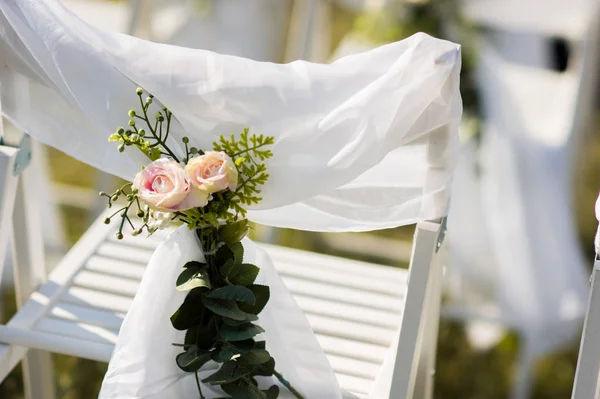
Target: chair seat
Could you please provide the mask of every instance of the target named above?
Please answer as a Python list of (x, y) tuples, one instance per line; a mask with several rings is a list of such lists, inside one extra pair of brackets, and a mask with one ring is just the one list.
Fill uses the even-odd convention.
[[(260, 245), (267, 250), (283, 280), (306, 315), (337, 376), (342, 390), (358, 395), (367, 395), (396, 334), (402, 314), (407, 277), (407, 270), (377, 265), (265, 244)], [(34, 293), (9, 324), (20, 328), (30, 326), (31, 331), (40, 332), (61, 341), (61, 345), (47, 349), (55, 352), (107, 362), (110, 358), (122, 321), (137, 291), (147, 263), (157, 245), (165, 238), (169, 231), (160, 231), (148, 238), (126, 236), (121, 242), (114, 237), (116, 226), (103, 224), (101, 216), (50, 275), (49, 280)]]

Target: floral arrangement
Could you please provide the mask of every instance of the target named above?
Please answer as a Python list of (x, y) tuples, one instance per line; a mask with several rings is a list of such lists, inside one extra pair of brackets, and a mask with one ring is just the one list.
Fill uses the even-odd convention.
[[(144, 90), (139, 87), (136, 91), (140, 101), (141, 113), (130, 110), (128, 128), (119, 127), (108, 140), (119, 143), (118, 151), (123, 152), (127, 146), (136, 147), (150, 159), (151, 163), (139, 172), (132, 183), (128, 183), (111, 194), (99, 193), (107, 198), (109, 209), (122, 197), (126, 202), (104, 222), (109, 224), (114, 216), (121, 219), (116, 238), (122, 239), (124, 226), (129, 225), (133, 230), (133, 236), (147, 231), (148, 235), (175, 222), (185, 223), (197, 236), (205, 255), (205, 260), (187, 262), (177, 280), (175, 290), (187, 293), (184, 302), (171, 317), (172, 328), (186, 332), (184, 342), (172, 343), (183, 350), (174, 360), (180, 369), (195, 375), (200, 398), (204, 398), (198, 372), (209, 361), (220, 364), (219, 369), (201, 381), (206, 384), (217, 385), (232, 398), (257, 399), (273, 399), (279, 396), (279, 385), (274, 385), (265, 390), (259, 387), (257, 376), (275, 376), (296, 398), (303, 398), (275, 368), (275, 361), (268, 351), (265, 341), (257, 341), (256, 336), (265, 331), (254, 323), (270, 298), (269, 286), (254, 284), (260, 270), (257, 266), (243, 262), (244, 251), (241, 241), (247, 234), (249, 229), (245, 207), (260, 202), (260, 188), (269, 178), (264, 161), (273, 155), (267, 147), (274, 143), (274, 138), (251, 134), (247, 128), (238, 136), (222, 137), (213, 144), (213, 149), (204, 151), (192, 146), (188, 138), (182, 137), (186, 157), (179, 159), (167, 143), (173, 115), (165, 106), (156, 112), (153, 122), (148, 115), (154, 101), (151, 94), (144, 99)], [(137, 217), (129, 215), (134, 211)]]

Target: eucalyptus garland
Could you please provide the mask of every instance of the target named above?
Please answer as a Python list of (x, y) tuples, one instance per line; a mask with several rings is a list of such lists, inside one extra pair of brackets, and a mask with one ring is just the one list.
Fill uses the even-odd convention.
[[(109, 137), (109, 141), (119, 143), (118, 152), (132, 146), (143, 152), (152, 161), (136, 177), (133, 183), (128, 183), (111, 194), (99, 193), (108, 198), (108, 207), (112, 208), (121, 198), (126, 200), (104, 223), (110, 223), (113, 217), (121, 218), (116, 237), (122, 239), (124, 226), (129, 225), (136, 236), (146, 231), (149, 235), (175, 222), (184, 223), (196, 233), (206, 258), (187, 262), (177, 280), (175, 290), (187, 293), (184, 301), (170, 319), (173, 328), (186, 332), (184, 342), (172, 343), (183, 350), (173, 359), (181, 370), (195, 375), (200, 399), (204, 399), (201, 383), (219, 386), (230, 398), (249, 399), (274, 399), (280, 395), (279, 385), (272, 385), (268, 389), (260, 388), (258, 378), (275, 376), (296, 398), (303, 398), (275, 369), (275, 360), (268, 351), (266, 342), (256, 339), (265, 330), (255, 323), (270, 298), (269, 287), (255, 283), (260, 270), (258, 266), (244, 262), (244, 249), (241, 241), (249, 231), (245, 207), (259, 203), (261, 187), (269, 178), (264, 161), (274, 154), (267, 148), (274, 143), (274, 137), (252, 134), (246, 129), (238, 136), (221, 137), (210, 152), (191, 146), (188, 137), (181, 138), (186, 155), (180, 160), (167, 143), (174, 115), (167, 108), (154, 106), (154, 98), (139, 87), (136, 92), (140, 102), (140, 112), (130, 109), (128, 128), (120, 127)], [(219, 364), (218, 370), (201, 381), (197, 372), (210, 361)], [(150, 115), (153, 108), (158, 108), (151, 121)], [(133, 211), (137, 217), (129, 215)]]

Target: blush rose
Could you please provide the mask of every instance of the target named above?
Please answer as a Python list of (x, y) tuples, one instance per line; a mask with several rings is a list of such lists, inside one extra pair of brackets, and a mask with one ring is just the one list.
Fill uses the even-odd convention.
[(222, 191), (228, 189), (232, 191), (236, 189), (238, 181), (238, 171), (232, 159), (225, 152), (207, 151), (204, 154), (189, 160), (185, 168), (188, 177), (196, 188), (205, 190), (210, 194)]
[(186, 210), (195, 207), (204, 207), (208, 202), (208, 192), (191, 184), (191, 182), (186, 175), (185, 169), (178, 163), (168, 159), (164, 158), (153, 162), (137, 174), (133, 182), (133, 188), (137, 190), (138, 197), (148, 204), (152, 208), (158, 211), (167, 212), (181, 210)]

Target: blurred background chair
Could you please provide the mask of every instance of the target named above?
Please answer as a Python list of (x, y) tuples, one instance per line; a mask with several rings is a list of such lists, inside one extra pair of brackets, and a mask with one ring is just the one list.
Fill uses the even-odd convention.
[(581, 340), (576, 373), (573, 389), (572, 399), (576, 399), (597, 398), (600, 393), (600, 345), (598, 345), (598, 338), (600, 331), (600, 261), (596, 255), (592, 273), (590, 290), (584, 327)]
[[(515, 329), (523, 338), (517, 367), (519, 371), (512, 396), (521, 399), (530, 397), (533, 362), (541, 355), (552, 351), (576, 337), (584, 312), (587, 278), (587, 270), (580, 251), (573, 220), (572, 197), (574, 158), (583, 133), (591, 121), (598, 70), (598, 3), (592, 0), (569, 3), (532, 1), (523, 2), (463, 1), (464, 12), (483, 28), (478, 35), (478, 76), (482, 101), (483, 127), (479, 153), (473, 153), (472, 144), (464, 148), (465, 154), (456, 176), (454, 201), (449, 219), (449, 247), (452, 254), (449, 272), (455, 283), (453, 299), (443, 314), (468, 320), (482, 320)], [(482, 331), (480, 322), (471, 332)], [(501, 335), (491, 334), (488, 338), (495, 339)]]

